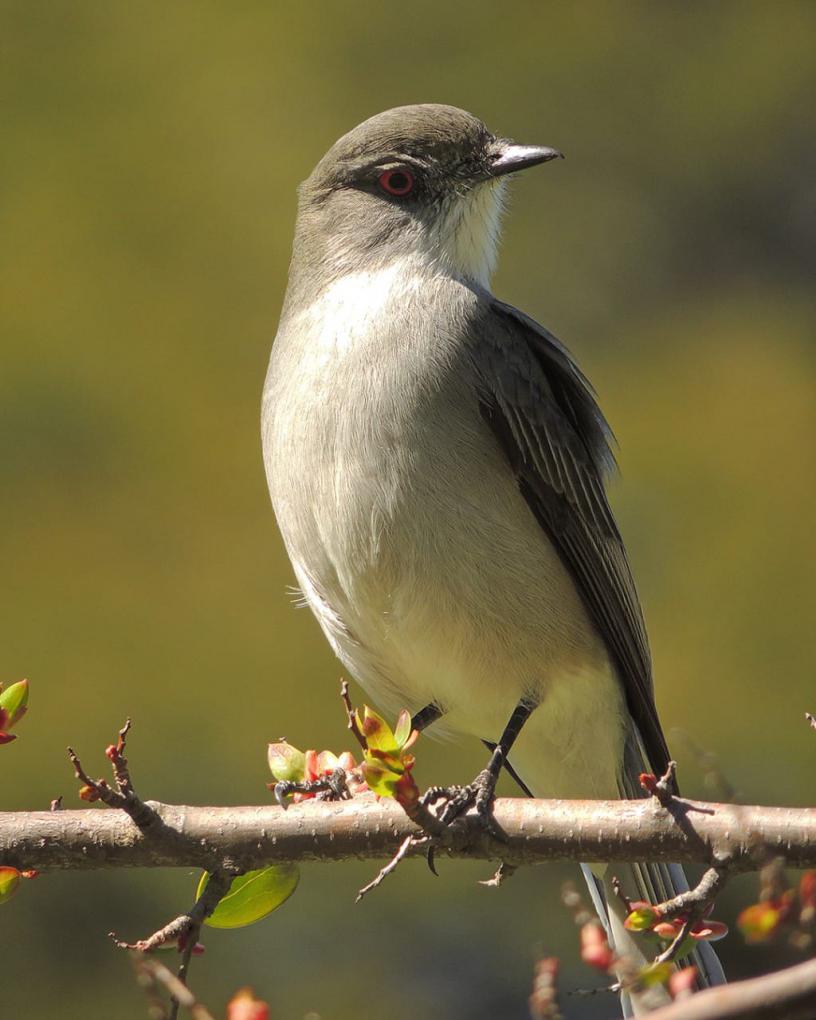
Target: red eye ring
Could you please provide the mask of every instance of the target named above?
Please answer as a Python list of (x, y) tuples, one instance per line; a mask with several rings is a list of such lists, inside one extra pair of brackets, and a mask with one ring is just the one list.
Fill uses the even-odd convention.
[(408, 170), (403, 168), (384, 171), (379, 177), (378, 181), (380, 188), (388, 194), (398, 197), (405, 197), (413, 191), (415, 181), (412, 173)]

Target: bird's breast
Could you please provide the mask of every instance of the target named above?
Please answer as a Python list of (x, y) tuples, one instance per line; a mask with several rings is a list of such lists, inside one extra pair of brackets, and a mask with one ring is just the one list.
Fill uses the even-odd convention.
[(287, 318), (276, 341), (264, 396), (264, 449), (272, 496), (285, 537), (301, 544), (305, 527), (311, 541), (318, 530), (321, 544), (332, 551), (339, 567), (353, 561), (355, 571), (381, 565), (394, 531), (427, 486), (428, 454), (432, 453), (456, 361), (462, 357), (460, 340), (433, 311), (434, 278), (420, 275), (409, 261), (399, 261), (379, 270), (347, 274), (323, 291), (308, 307)]
[[(384, 687), (399, 688), (402, 703), (434, 698), (450, 704), (464, 691), (485, 687), (484, 704), (500, 718), (510, 701), (553, 669), (571, 669), (591, 656), (606, 661), (567, 572), (523, 500), (505, 457), (481, 417), (468, 349), (476, 320), (474, 292), (410, 274), (403, 265), (343, 278), (306, 309), (286, 320), (276, 342), (264, 396), (264, 451), (271, 492), (279, 524), (300, 584), (333, 645), (355, 674), (382, 696)], [(508, 678), (500, 701), (490, 699), (499, 673)]]

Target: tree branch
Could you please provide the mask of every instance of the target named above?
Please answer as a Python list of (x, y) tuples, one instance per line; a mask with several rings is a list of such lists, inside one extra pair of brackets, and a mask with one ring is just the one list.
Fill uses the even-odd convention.
[(816, 960), (811, 960), (774, 973), (706, 990), (649, 1014), (650, 1020), (813, 1020), (816, 1000)]
[[(0, 813), (0, 863), (39, 870), (83, 870), (119, 867), (197, 867), (216, 871), (227, 858), (240, 870), (283, 861), (336, 861), (348, 858), (379, 859), (391, 857), (406, 838), (419, 831), (395, 802), (363, 796), (337, 803), (306, 801), (283, 810), (277, 806), (193, 807), (144, 802), (159, 823), (144, 834), (124, 811), (89, 809), (76, 811)], [(697, 802), (675, 797), (665, 807), (655, 798), (633, 801), (561, 801), (520, 799), (497, 799), (493, 814), (507, 841), (499, 841), (485, 833), (471, 813), (452, 824), (438, 851), (454, 857), (504, 861), (512, 866), (555, 860), (581, 860), (692, 862), (718, 866), (726, 863), (732, 871), (758, 870), (770, 857), (782, 857), (790, 866), (816, 867), (816, 809), (750, 806)], [(408, 853), (424, 853), (423, 847), (413, 847)]]

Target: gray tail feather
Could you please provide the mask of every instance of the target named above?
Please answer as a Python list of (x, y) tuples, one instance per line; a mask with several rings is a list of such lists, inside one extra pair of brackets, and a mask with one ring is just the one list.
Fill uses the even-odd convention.
[[(638, 968), (646, 965), (654, 955), (654, 947), (626, 930), (622, 925), (627, 911), (613, 888), (613, 877), (618, 879), (625, 894), (632, 899), (642, 899), (652, 903), (660, 902), (688, 888), (688, 884), (680, 867), (676, 865), (650, 864), (581, 864), (582, 870), (594, 908), (606, 929), (610, 944), (617, 955), (625, 958)], [(724, 983), (725, 979), (719, 960), (710, 945), (702, 943), (696, 947), (690, 958), (678, 961), (678, 967), (693, 963), (697, 968), (701, 988)], [(668, 1003), (668, 994), (658, 985), (639, 995), (621, 994), (621, 1003), (624, 1017), (636, 1017)]]
[[(660, 903), (690, 888), (682, 868), (678, 864), (638, 863), (611, 866), (593, 863), (581, 865), (593, 905), (607, 932), (612, 947), (619, 955), (631, 958), (642, 965), (649, 962), (642, 947), (623, 926), (625, 908), (612, 888), (613, 875), (620, 880), (623, 892), (631, 899), (641, 899), (651, 903)], [(619, 795), (625, 799), (640, 799), (646, 795), (639, 785), (639, 774), (651, 770), (642, 740), (635, 724), (631, 721), (631, 729), (625, 746), (623, 771), (619, 784)], [(681, 966), (692, 962), (697, 968), (701, 988), (724, 984), (726, 980), (721, 964), (712, 947), (707, 943), (699, 943), (687, 960), (677, 961)], [(633, 1017), (652, 1009), (657, 1003), (647, 999), (662, 995), (668, 1000), (668, 994), (657, 985), (645, 996), (620, 995), (624, 1018)], [(507, 761), (504, 766), (528, 796), (535, 794)], [(495, 745), (485, 742), (492, 749)]]
[[(631, 898), (638, 898), (651, 903), (660, 903), (690, 889), (683, 868), (677, 864), (631, 864), (631, 876), (636, 896), (627, 890), (625, 881), (622, 886)], [(639, 775), (650, 769), (642, 740), (636, 726), (633, 722), (624, 753), (624, 765), (619, 791), (622, 798), (633, 799), (641, 798), (645, 795), (639, 783)], [(703, 942), (698, 944), (689, 958), (679, 961), (684, 965), (693, 964), (697, 967), (700, 987), (709, 987), (726, 983), (726, 978), (720, 961), (710, 943)]]
[[(619, 956), (625, 956), (639, 967), (649, 961), (639, 940), (624, 928), (625, 907), (613, 889), (612, 877), (617, 878), (625, 895), (630, 899), (639, 899), (655, 904), (671, 898), (690, 887), (682, 868), (676, 864), (650, 863), (634, 863), (610, 866), (603, 864), (583, 864), (582, 869), (594, 907), (606, 929), (610, 944)], [(638, 782), (639, 773), (649, 770), (644, 748), (638, 732), (633, 724), (625, 750), (623, 772), (619, 785), (620, 796), (627, 799), (641, 798), (645, 795)], [(717, 955), (709, 943), (699, 943), (690, 957), (677, 962), (681, 967), (691, 963), (697, 967), (700, 987), (724, 984), (726, 979)], [(650, 989), (643, 995), (622, 994), (621, 1001), (624, 1017), (635, 1017), (649, 1011), (669, 998), (663, 989)]]

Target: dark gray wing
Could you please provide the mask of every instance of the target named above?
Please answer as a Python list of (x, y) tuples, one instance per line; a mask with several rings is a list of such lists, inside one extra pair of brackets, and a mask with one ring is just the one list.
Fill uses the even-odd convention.
[(486, 305), (473, 350), (481, 410), (505, 452), (516, 475), (520, 491), (559, 552), (615, 664), (624, 688), (629, 710), (640, 731), (652, 768), (661, 775), (670, 758), (654, 704), (649, 648), (640, 605), (622, 541), (605, 493), (605, 477), (614, 466), (611, 431), (597, 404), (591, 386), (558, 340), (533, 320), (512, 307), (493, 299)]

